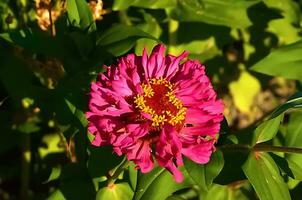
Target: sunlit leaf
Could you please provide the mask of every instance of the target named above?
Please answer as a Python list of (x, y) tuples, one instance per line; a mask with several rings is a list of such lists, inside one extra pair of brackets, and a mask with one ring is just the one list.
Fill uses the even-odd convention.
[(302, 80), (302, 67), (301, 69), (302, 61), (301, 55), (302, 53), (302, 42), (301, 40), (297, 42), (296, 43), (284, 46), (277, 49), (273, 51), (267, 56), (254, 65), (251, 69), (254, 71), (273, 76), (281, 76), (290, 79), (298, 80)]
[(211, 157), (211, 158), (210, 162), (204, 165), (197, 164), (192, 161), (188, 159), (184, 160), (186, 170), (191, 178), (198, 184), (201, 189), (207, 191), (210, 187), (211, 186), (214, 179), (219, 174), (223, 167), (224, 163), (223, 155), (221, 151), (216, 151)]
[[(136, 189), (133, 200), (152, 200), (165, 199), (172, 194), (172, 193), (177, 191), (188, 187), (192, 184), (189, 179), (185, 179), (182, 183), (176, 183), (172, 176), (168, 171), (163, 168), (159, 167), (155, 167), (152, 171), (146, 174), (139, 173), (138, 178)], [(183, 173), (185, 177), (188, 177), (187, 172), (183, 169)]]
[(245, 174), (255, 190), (261, 200), (291, 200), (289, 193), (288, 188), (286, 184), (280, 174), (277, 166), (273, 159), (267, 153), (261, 152), (263, 153), (257, 152), (253, 152), (249, 155), (248, 159), (242, 167)]
[(131, 188), (128, 183), (117, 183), (119, 184), (114, 184), (114, 185), (102, 188), (97, 192), (96, 200), (107, 200), (105, 199), (112, 200), (122, 200), (120, 199), (127, 200), (131, 200), (133, 195), (133, 192)]
[(88, 29), (88, 27), (90, 31), (94, 31), (96, 30), (96, 26), (91, 12), (89, 7), (86, 1), (84, 0), (67, 0), (67, 11), (69, 20), (72, 25), (83, 30)]
[(279, 129), (280, 124), (283, 118), (283, 114), (280, 115), (274, 118), (268, 120), (262, 123), (258, 126), (254, 132), (254, 135), (253, 144), (265, 142), (273, 138), (277, 133)]
[(97, 45), (101, 48), (105, 48), (110, 53), (116, 56), (120, 56), (128, 51), (134, 46), (136, 41), (141, 38), (149, 38), (157, 41), (157, 39), (145, 32), (135, 27), (133, 27), (122, 25), (116, 25), (109, 29), (98, 38)]
[(173, 18), (182, 21), (199, 21), (211, 24), (222, 25), (230, 27), (239, 28), (244, 28), (250, 26), (252, 23), (249, 18), (247, 12), (250, 7), (260, 2), (261, 1), (254, 1), (232, 0), (227, 1), (223, 0), (210, 0), (204, 1), (186, 0), (182, 0), (178, 2), (177, 8), (173, 9), (171, 14)]
[(164, 0), (166, 1), (160, 0), (154, 0), (150, 1), (140, 0), (114, 0), (113, 9), (114, 10), (122, 10), (126, 9), (131, 6), (141, 7), (146, 8), (154, 9), (165, 8), (174, 7), (176, 4), (177, 0)]
[(60, 190), (56, 190), (46, 199), (49, 200), (65, 200), (65, 198), (61, 191)]
[(51, 181), (56, 180), (60, 177), (61, 173), (61, 167), (53, 167), (49, 176), (49, 178), (43, 183), (47, 183)]

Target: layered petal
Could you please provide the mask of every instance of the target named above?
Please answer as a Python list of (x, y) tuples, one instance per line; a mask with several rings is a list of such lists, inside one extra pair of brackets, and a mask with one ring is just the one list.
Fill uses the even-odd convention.
[(182, 145), (177, 135), (178, 134), (174, 127), (169, 125), (166, 125), (162, 130), (160, 134), (160, 138), (156, 144), (156, 149), (155, 156), (157, 161), (160, 166), (164, 167), (170, 171), (173, 175), (175, 179), (177, 182), (181, 182), (183, 179), (183, 177), (180, 171), (177, 167), (183, 165), (183, 161), (181, 153)]
[(128, 160), (132, 160), (142, 172), (142, 173), (146, 173), (152, 170), (153, 168), (153, 160), (152, 158), (150, 145), (148, 141), (140, 140), (138, 140), (134, 145), (128, 148), (126, 152)]
[(214, 141), (210, 140), (212, 141), (202, 141), (196, 144), (186, 144), (182, 149), (182, 154), (184, 155), (193, 161), (200, 164), (204, 164), (209, 162), (214, 146)]

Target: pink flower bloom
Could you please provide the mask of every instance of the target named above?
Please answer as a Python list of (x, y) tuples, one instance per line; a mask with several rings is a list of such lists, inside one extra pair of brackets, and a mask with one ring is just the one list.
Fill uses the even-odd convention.
[(95, 136), (92, 144), (97, 146), (112, 145), (115, 152), (119, 155), (126, 154), (127, 158), (135, 163), (142, 172), (146, 173), (153, 169), (154, 157), (160, 166), (164, 167), (172, 173), (178, 183), (184, 179), (178, 167), (183, 165), (183, 155), (197, 163), (204, 164), (208, 162), (214, 149), (215, 135), (219, 132), (223, 108), (222, 100), (218, 100), (209, 79), (205, 74), (204, 66), (195, 60), (188, 60), (181, 62), (187, 57), (188, 53), (184, 52), (177, 57), (171, 55), (165, 56), (165, 46), (157, 44), (149, 57), (145, 49), (142, 56), (137, 56), (133, 54), (120, 58), (117, 64), (107, 67), (107, 72), (99, 74), (97, 82), (91, 84), (89, 110), (86, 114), (89, 122), (88, 131)]

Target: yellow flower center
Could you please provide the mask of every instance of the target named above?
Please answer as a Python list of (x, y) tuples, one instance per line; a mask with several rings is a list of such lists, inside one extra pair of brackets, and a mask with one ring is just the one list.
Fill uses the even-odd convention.
[(158, 79), (152, 79), (147, 83), (141, 84), (144, 94), (139, 94), (134, 97), (134, 103), (136, 104), (136, 108), (140, 109), (141, 111), (150, 115), (152, 119), (152, 126), (156, 127), (160, 127), (166, 123), (168, 123), (174, 126), (181, 126), (183, 125), (186, 113), (186, 109), (183, 105), (181, 101), (175, 96), (173, 89), (173, 84), (165, 79), (162, 78)]

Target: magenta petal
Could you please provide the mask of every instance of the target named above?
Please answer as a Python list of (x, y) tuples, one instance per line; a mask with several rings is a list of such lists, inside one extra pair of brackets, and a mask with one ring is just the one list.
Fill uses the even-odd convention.
[(182, 182), (184, 178), (182, 172), (174, 165), (172, 161), (170, 161), (165, 167), (166, 169), (172, 173), (174, 178), (177, 183), (181, 183)]
[(153, 161), (151, 153), (151, 149), (149, 144), (147, 141), (143, 141), (139, 140), (136, 144), (131, 147), (130, 146), (127, 150), (127, 156), (128, 160), (130, 160), (134, 161), (134, 162), (142, 172), (142, 173), (146, 173), (152, 170), (153, 168)]
[(177, 136), (178, 133), (175, 130), (173, 126), (167, 125), (162, 130), (159, 141), (156, 144), (156, 150), (155, 154), (156, 160), (157, 160), (159, 165), (168, 169), (174, 176), (176, 180), (181, 180), (182, 176), (180, 171), (176, 167), (179, 166), (183, 165), (183, 161), (181, 153), (182, 144)]
[(171, 56), (172, 55), (167, 56), (166, 62), (167, 68), (166, 66), (165, 76), (169, 81), (176, 73), (179, 68), (179, 65), (180, 61), (188, 56), (188, 52), (186, 51), (185, 50), (182, 54), (177, 57)]
[(195, 162), (200, 164), (204, 164), (209, 162), (212, 151), (214, 147), (214, 142), (212, 141), (208, 141), (195, 145), (192, 144), (187, 147), (182, 149), (182, 154), (183, 154), (190, 159)]

